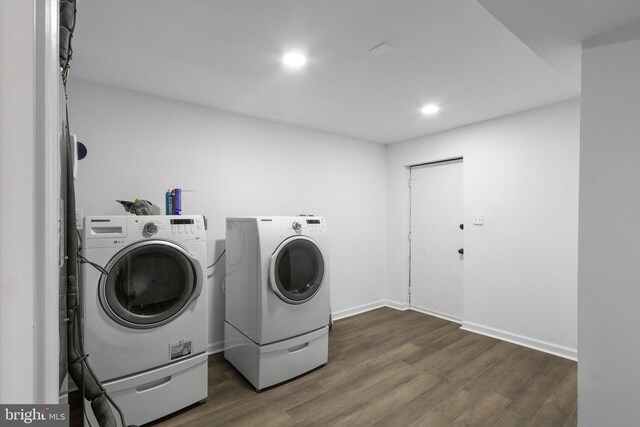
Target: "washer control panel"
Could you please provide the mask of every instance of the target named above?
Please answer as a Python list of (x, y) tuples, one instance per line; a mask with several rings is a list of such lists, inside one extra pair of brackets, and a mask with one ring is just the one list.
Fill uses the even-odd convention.
[(197, 240), (203, 238), (205, 228), (204, 224), (203, 217), (199, 216), (187, 216), (183, 217), (171, 216), (155, 216), (146, 218), (146, 220), (135, 220), (144, 237), (151, 238), (151, 237), (160, 238), (177, 239), (181, 237), (190, 240), (194, 239)]
[(206, 222), (204, 217), (199, 215), (170, 216), (162, 215), (147, 215), (143, 216), (125, 215), (118, 216), (88, 216), (84, 218), (84, 248), (122, 247), (143, 239), (162, 239), (171, 241), (184, 242), (206, 241)]
[(158, 229), (159, 229), (157, 224), (153, 222), (149, 222), (144, 225), (143, 229), (143, 233), (147, 236), (151, 236), (155, 235), (158, 231)]
[(202, 220), (198, 219), (190, 218), (179, 219), (173, 218), (170, 221), (172, 234), (176, 235), (185, 234), (194, 234), (199, 231), (203, 229)]

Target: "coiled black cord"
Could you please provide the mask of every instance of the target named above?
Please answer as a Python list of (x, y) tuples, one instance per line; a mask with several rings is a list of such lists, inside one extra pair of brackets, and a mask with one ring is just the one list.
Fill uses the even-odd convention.
[(222, 251), (222, 252), (214, 262), (214, 263), (208, 266), (207, 265), (207, 269), (214, 267), (220, 260), (225, 253), (226, 253), (226, 249)]

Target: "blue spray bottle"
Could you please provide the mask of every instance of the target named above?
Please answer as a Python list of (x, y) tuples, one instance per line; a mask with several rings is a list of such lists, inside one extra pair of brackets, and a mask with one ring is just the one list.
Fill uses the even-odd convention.
[(167, 192), (165, 194), (165, 214), (167, 215), (171, 215), (172, 213), (172, 203), (171, 190), (167, 190)]

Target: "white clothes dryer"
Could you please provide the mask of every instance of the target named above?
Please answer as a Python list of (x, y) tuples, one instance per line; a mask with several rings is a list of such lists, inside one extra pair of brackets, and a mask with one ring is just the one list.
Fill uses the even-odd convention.
[(94, 216), (85, 218), (82, 245), (82, 256), (99, 267), (102, 271), (86, 262), (83, 265), (81, 294), (85, 351), (96, 374), (112, 397), (125, 413), (128, 423), (141, 425), (207, 398), (208, 291), (206, 285), (206, 242), (203, 216)]
[(326, 363), (328, 352), (328, 327), (330, 319), (329, 271), (327, 233), (324, 217), (255, 217), (227, 218), (226, 245), (225, 336), (225, 357), (259, 390), (294, 377)]

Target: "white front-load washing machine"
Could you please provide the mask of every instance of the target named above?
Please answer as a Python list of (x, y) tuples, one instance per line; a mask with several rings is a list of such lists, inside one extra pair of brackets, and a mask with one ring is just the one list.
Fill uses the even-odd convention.
[(328, 356), (328, 327), (330, 320), (330, 306), (327, 232), (324, 218), (312, 216), (256, 217), (227, 218), (226, 231), (225, 342), (225, 358), (259, 390), (293, 378), (326, 363)]
[(98, 268), (85, 261), (81, 270), (82, 314), (85, 352), (90, 355), (89, 361), (107, 391), (122, 410), (129, 424), (141, 425), (207, 398), (208, 293), (206, 283), (206, 244), (204, 220), (202, 216), (93, 216), (85, 218), (82, 243), (82, 256)]

